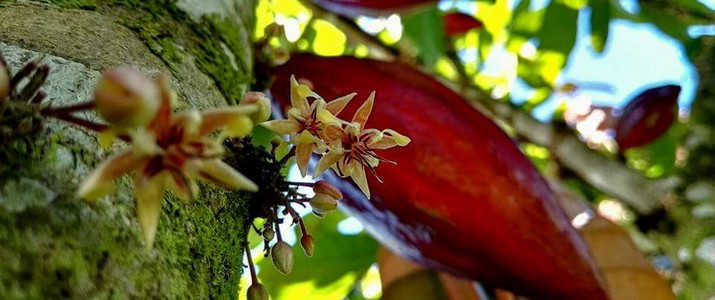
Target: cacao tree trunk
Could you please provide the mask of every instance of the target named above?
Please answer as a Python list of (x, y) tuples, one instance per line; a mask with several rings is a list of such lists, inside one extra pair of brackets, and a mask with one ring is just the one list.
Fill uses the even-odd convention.
[[(125, 176), (110, 195), (94, 203), (85, 202), (75, 196), (77, 185), (104, 158), (125, 145), (118, 142), (110, 149), (100, 149), (97, 134), (60, 121), (49, 120), (40, 134), (13, 141), (2, 141), (0, 151), (0, 299), (113, 298), (233, 298), (237, 295), (242, 266), (242, 245), (245, 241), (247, 218), (247, 194), (223, 190), (207, 185), (201, 187), (200, 197), (193, 203), (180, 202), (172, 195), (166, 193), (155, 248), (150, 251), (145, 248), (136, 216), (131, 178)], [(42, 2), (26, 1), (4, 1), (0, 10), (0, 48), (14, 73), (27, 61), (37, 60), (50, 66), (50, 75), (44, 89), (52, 106), (59, 106), (89, 100), (102, 70), (123, 65), (132, 65), (155, 77), (161, 72), (167, 72), (183, 106), (201, 109), (235, 103), (252, 83), (252, 53), (250, 39), (253, 28), (254, 0), (181, 0), (177, 1), (93, 0), (51, 0)], [(97, 120), (97, 115), (87, 114), (82, 117)]]

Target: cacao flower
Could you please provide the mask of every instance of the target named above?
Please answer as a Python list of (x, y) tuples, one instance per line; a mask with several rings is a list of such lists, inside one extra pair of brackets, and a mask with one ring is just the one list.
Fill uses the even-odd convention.
[(195, 199), (199, 191), (196, 180), (210, 182), (229, 188), (246, 190), (255, 192), (258, 188), (256, 184), (221, 160), (224, 150), (220, 143), (208, 135), (222, 129), (222, 134), (234, 137), (246, 135), (253, 128), (248, 115), (257, 111), (256, 105), (246, 105), (208, 110), (201, 113), (192, 109), (181, 113), (173, 113), (172, 104), (175, 95), (169, 86), (168, 77), (163, 74), (155, 84), (136, 70), (120, 69), (105, 73), (97, 89), (95, 100), (99, 113), (109, 121), (109, 127), (103, 134), (118, 132), (129, 135), (130, 146), (106, 159), (80, 184), (77, 194), (81, 199), (94, 200), (103, 196), (111, 190), (112, 182), (126, 174), (135, 173), (134, 180), (138, 220), (142, 229), (147, 249), (153, 247), (165, 191), (170, 190), (183, 200)]
[(443, 16), (445, 36), (449, 37), (453, 37), (467, 33), (469, 30), (474, 29), (480, 28), (484, 25), (480, 21), (476, 19), (471, 15), (459, 12), (449, 12)]
[(631, 148), (645, 145), (656, 139), (666, 132), (675, 119), (676, 114), (675, 110), (681, 87), (677, 85), (667, 85), (649, 89), (641, 93), (632, 100), (627, 106), (623, 108), (615, 128), (615, 138), (621, 151)]
[[(359, 94), (368, 94), (374, 90), (379, 96), (367, 126), (379, 128), (391, 128), (413, 139), (409, 147), (397, 147), (383, 154), (385, 159), (395, 161), (398, 165), (386, 164), (379, 170), (380, 185), (374, 175), (367, 178), (372, 187), (372, 199), (366, 199), (358, 187), (330, 172), (324, 173), (345, 195), (340, 206), (363, 223), (371, 234), (392, 251), (430, 267), (513, 291), (535, 299), (606, 299), (602, 278), (597, 270), (586, 245), (558, 205), (557, 200), (545, 181), (509, 137), (490, 120), (475, 110), (461, 97), (430, 77), (404, 65), (346, 57), (325, 58), (307, 54), (295, 54), (288, 63), (272, 70), (277, 80), (271, 89), (278, 102), (288, 109), (291, 73), (312, 82), (316, 91), (329, 98), (355, 91)], [(346, 106), (343, 115), (352, 115), (356, 109), (355, 104)]]
[(315, 3), (328, 10), (338, 14), (353, 17), (358, 15), (379, 16), (389, 15), (393, 13), (403, 12), (412, 8), (424, 5), (435, 4), (439, 1), (433, 0), (311, 0)]

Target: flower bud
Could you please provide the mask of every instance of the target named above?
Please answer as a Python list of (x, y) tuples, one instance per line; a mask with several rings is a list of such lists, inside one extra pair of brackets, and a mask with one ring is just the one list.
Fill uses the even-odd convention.
[(269, 241), (273, 240), (275, 233), (273, 229), (269, 228), (265, 228), (263, 232), (263, 237), (265, 241)]
[(325, 217), (325, 213), (321, 212), (320, 212), (313, 210), (312, 212), (316, 217), (320, 219), (324, 219)]
[(281, 273), (285, 275), (289, 274), (292, 270), (293, 265), (294, 261), (293, 258), (293, 254), (291, 246), (287, 243), (283, 241), (278, 241), (271, 249), (271, 253), (272, 261), (277, 270)]
[(149, 123), (158, 112), (160, 105), (160, 100), (159, 91), (156, 85), (153, 81), (137, 70), (129, 67), (123, 67), (114, 69), (105, 72), (99, 82), (95, 91), (95, 97), (94, 101), (96, 109), (103, 118), (113, 125), (121, 127), (140, 127)]
[(8, 95), (10, 90), (10, 75), (5, 64), (3, 60), (0, 60), (0, 103), (2, 103)]
[(316, 194), (324, 194), (329, 196), (336, 200), (339, 200), (343, 198), (343, 196), (339, 189), (338, 189), (333, 185), (327, 181), (323, 180), (319, 180), (321, 181), (318, 181), (314, 184), (313, 189)]
[(301, 245), (302, 248), (307, 257), (312, 257), (314, 253), (315, 242), (313, 237), (309, 234), (307, 234), (302, 236), (300, 241)]
[(260, 123), (265, 121), (269, 119), (271, 114), (271, 103), (264, 93), (260, 92), (249, 92), (244, 94), (239, 103), (240, 104), (255, 104), (258, 108), (258, 110), (250, 115), (251, 120), (255, 123)]
[(317, 194), (310, 200), (310, 204), (314, 211), (323, 214), (333, 211), (337, 208), (337, 201), (333, 198), (325, 194)]
[(269, 296), (267, 291), (265, 287), (261, 284), (256, 282), (257, 283), (254, 283), (248, 288), (247, 293), (247, 300), (268, 300)]

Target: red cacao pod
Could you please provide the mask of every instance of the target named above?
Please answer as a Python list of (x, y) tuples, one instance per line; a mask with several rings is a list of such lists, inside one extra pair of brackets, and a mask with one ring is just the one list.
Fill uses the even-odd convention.
[(459, 12), (449, 12), (443, 16), (445, 36), (450, 37), (458, 36), (467, 32), (472, 29), (479, 28), (483, 26), (482, 22), (476, 19), (471, 15)]
[(418, 6), (431, 4), (435, 4), (439, 1), (433, 0), (311, 0), (315, 3), (328, 10), (341, 15), (352, 17), (359, 15), (378, 16), (382, 16), (389, 15), (393, 13), (403, 12)]
[[(461, 97), (433, 79), (405, 65), (346, 57), (325, 58), (307, 54), (295, 54), (288, 63), (273, 70), (276, 80), (271, 90), (277, 101), (285, 108), (289, 103), (289, 77), (293, 74), (310, 82), (317, 93), (329, 100), (356, 91), (359, 97), (367, 97), (372, 90), (376, 91), (375, 106), (367, 123), (368, 128), (393, 129), (410, 137), (413, 141), (406, 147), (394, 148), (380, 153), (384, 158), (396, 161), (398, 165), (382, 164), (376, 169), (384, 184), (369, 175), (368, 179), (373, 196), (370, 201), (350, 182), (342, 180), (330, 172), (328, 178), (345, 194), (340, 206), (353, 216), (361, 220), (371, 234), (392, 251), (428, 266), (491, 285), (505, 288), (535, 299), (606, 299), (599, 273), (595, 268), (586, 245), (571, 225), (545, 181), (509, 137), (490, 120), (475, 110)], [(357, 97), (339, 116), (351, 116), (360, 102)]]
[(641, 93), (632, 100), (623, 108), (615, 128), (615, 139), (618, 144), (621, 151), (631, 148), (642, 146), (649, 143), (664, 134), (672, 124), (675, 119), (676, 114), (675, 110), (681, 87), (677, 85), (667, 85), (649, 89)]

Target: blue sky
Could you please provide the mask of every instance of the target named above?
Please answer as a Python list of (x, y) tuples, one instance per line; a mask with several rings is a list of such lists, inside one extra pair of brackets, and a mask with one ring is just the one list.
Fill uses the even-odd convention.
[[(677, 41), (662, 33), (653, 25), (620, 20), (612, 20), (605, 52), (601, 55), (591, 49), (586, 26), (580, 26), (589, 19), (583, 13), (579, 19), (579, 37), (569, 59), (569, 63), (562, 72), (562, 82), (601, 82), (610, 84), (614, 88), (612, 94), (596, 91), (584, 90), (581, 94), (590, 96), (594, 104), (622, 107), (633, 97), (645, 89), (656, 86), (671, 83), (681, 85), (682, 89), (679, 101), (681, 107), (688, 107), (693, 101), (697, 84), (697, 72), (684, 54), (682, 47)], [(548, 119), (559, 102), (553, 97), (534, 110), (534, 115), (541, 120)]]

